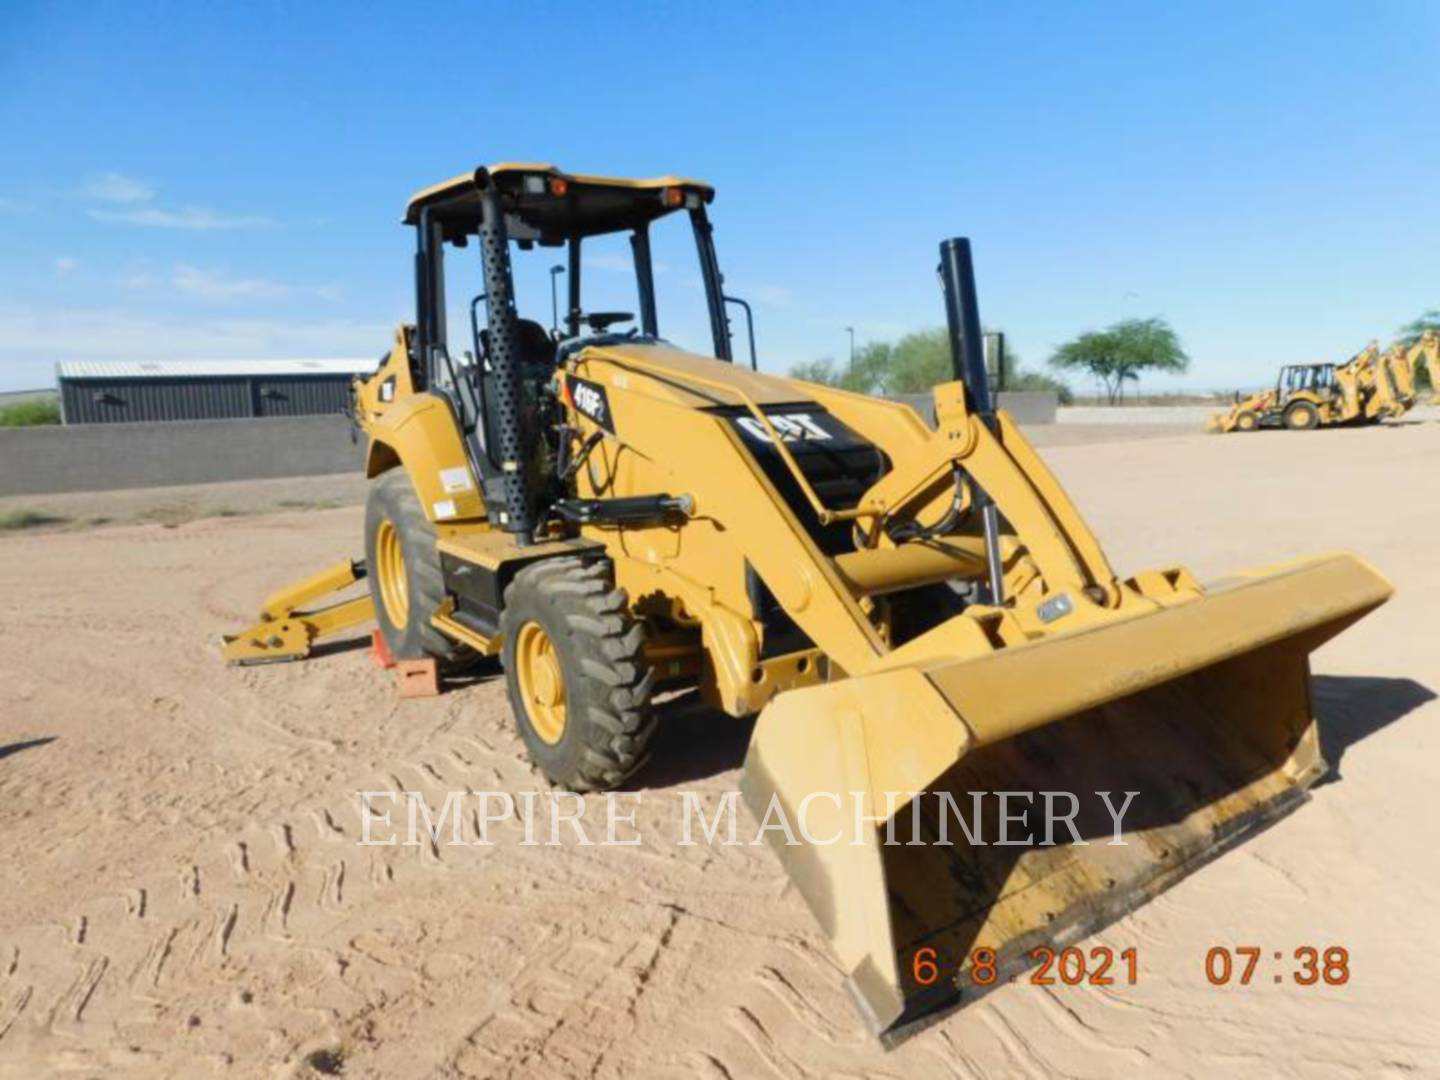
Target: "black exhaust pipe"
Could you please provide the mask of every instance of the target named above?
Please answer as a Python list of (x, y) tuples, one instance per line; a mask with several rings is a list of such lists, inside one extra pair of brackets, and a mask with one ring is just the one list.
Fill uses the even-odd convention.
[[(949, 238), (940, 243), (940, 272), (945, 300), (954, 377), (965, 384), (971, 409), (998, 438), (998, 426), (989, 389), (970, 241), (966, 238)], [(990, 602), (997, 605), (1004, 602), (1003, 567), (1001, 563), (999, 513), (994, 501), (979, 485), (974, 484), (976, 503), (982, 513), (989, 577)]]
[(535, 525), (528, 480), (530, 455), (522, 408), (521, 356), (507, 234), (503, 210), (496, 187), (483, 168), (474, 174), (482, 206), (482, 219), (479, 229), (487, 308), (488, 358), (492, 369), (495, 392), (488, 404), (492, 410), (489, 429), (496, 441), (503, 484), (505, 508), (499, 515), (499, 524), (524, 544), (532, 541)]
[(973, 411), (979, 414), (989, 427), (994, 428), (994, 411), (988, 383), (971, 248), (968, 238), (950, 238), (940, 244), (940, 269), (945, 299), (954, 378), (965, 382)]

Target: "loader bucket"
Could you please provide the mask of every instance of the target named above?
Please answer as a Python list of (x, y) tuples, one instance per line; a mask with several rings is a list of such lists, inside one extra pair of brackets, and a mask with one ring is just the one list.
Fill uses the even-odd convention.
[[(1325, 769), (1310, 708), (1308, 653), (1389, 597), (1389, 583), (1357, 558), (1337, 554), (1214, 586), (1201, 597), (1156, 612), (996, 651), (980, 659), (939, 659), (781, 694), (758, 719), (741, 783), (745, 799), (830, 940), (867, 1026), (889, 1044), (1033, 966), (1036, 947), (1064, 948), (1141, 905), (1217, 854), (1294, 808)], [(971, 963), (978, 949), (994, 950), (996, 973)]]

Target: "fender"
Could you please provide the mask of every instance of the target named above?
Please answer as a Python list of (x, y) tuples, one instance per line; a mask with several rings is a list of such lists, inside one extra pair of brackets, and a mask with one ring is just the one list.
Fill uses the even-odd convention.
[(394, 403), (368, 425), (370, 441), (366, 456), (365, 477), (373, 478), (397, 466), (406, 469), (428, 520), (439, 525), (486, 518), (485, 505), (449, 405), (440, 397), (422, 393), (404, 397)]

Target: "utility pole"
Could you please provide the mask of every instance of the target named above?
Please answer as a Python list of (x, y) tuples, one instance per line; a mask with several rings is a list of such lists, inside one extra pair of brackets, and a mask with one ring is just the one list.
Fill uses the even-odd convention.
[(561, 265), (554, 265), (549, 269), (552, 304), (552, 334), (558, 334), (558, 317), (557, 276), (565, 272), (565, 268)]
[(849, 363), (848, 372), (853, 375), (855, 358), (855, 345), (854, 330), (853, 326), (846, 326), (845, 329), (849, 337)]

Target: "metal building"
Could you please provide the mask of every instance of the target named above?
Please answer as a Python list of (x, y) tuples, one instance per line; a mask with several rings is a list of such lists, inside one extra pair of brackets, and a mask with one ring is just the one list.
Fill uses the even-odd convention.
[(201, 420), (340, 413), (349, 402), (349, 386), (355, 374), (368, 374), (378, 366), (376, 360), (317, 359), (307, 360), (62, 362), (56, 365), (63, 420), (67, 424)]

